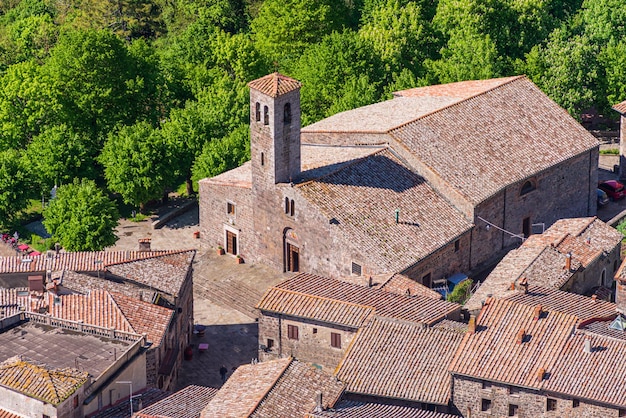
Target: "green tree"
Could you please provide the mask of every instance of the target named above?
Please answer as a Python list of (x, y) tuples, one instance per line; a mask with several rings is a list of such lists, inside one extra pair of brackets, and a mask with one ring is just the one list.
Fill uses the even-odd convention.
[(65, 125), (58, 125), (50, 128), (37, 135), (27, 147), (25, 156), (31, 177), (43, 191), (49, 190), (56, 184), (65, 184), (70, 183), (76, 178), (96, 178), (95, 155), (98, 150), (93, 148), (93, 143), (88, 137), (74, 132)]
[(318, 42), (323, 37), (335, 31), (341, 30), (349, 13), (344, 4), (346, 3), (327, 0), (264, 0), (258, 15), (251, 21), (251, 30), (258, 49), (269, 59), (282, 65), (283, 61), (296, 58), (307, 46)]
[(20, 153), (15, 150), (7, 150), (5, 151), (0, 151), (0, 225), (7, 227), (16, 219), (19, 212), (27, 206), (29, 196), (31, 192), (27, 174), (20, 157)]
[[(290, 74), (302, 82), (301, 94), (302, 122), (304, 126), (331, 115), (337, 110), (344, 110), (376, 102), (381, 96), (381, 85), (384, 85), (386, 76), (383, 63), (373, 50), (370, 44), (353, 31), (348, 30), (342, 33), (334, 33), (326, 37), (318, 44), (313, 45), (306, 50), (295, 64)], [(359, 97), (360, 92), (365, 95)]]
[(67, 251), (97, 251), (114, 244), (117, 239), (114, 230), (117, 225), (119, 214), (115, 204), (90, 180), (76, 180), (72, 183), (58, 187), (56, 196), (43, 211), (43, 223), (54, 239), (62, 245)]
[(172, 180), (171, 173), (173, 169), (171, 162), (166, 157), (168, 153), (165, 140), (146, 122), (140, 122), (134, 125), (121, 127), (118, 132), (109, 134), (98, 160), (104, 167), (104, 176), (110, 190), (120, 194), (125, 203), (139, 206), (142, 213), (146, 202), (160, 197)]
[(201, 153), (205, 143), (214, 139), (222, 138), (242, 124), (248, 122), (248, 90), (245, 84), (232, 79), (225, 75), (217, 77), (215, 83), (209, 86), (199, 94), (197, 101), (189, 101), (184, 109), (174, 109), (170, 115), (170, 120), (163, 124), (161, 128), (163, 138), (168, 142), (168, 149), (172, 151), (171, 161), (175, 162), (177, 178), (187, 183), (187, 194), (193, 194), (192, 169), (194, 161)]
[(204, 146), (202, 152), (195, 161), (192, 170), (193, 174), (192, 178), (196, 182), (201, 179), (207, 177), (212, 177), (239, 166), (250, 159), (249, 126), (243, 124), (224, 137), (207, 142)]

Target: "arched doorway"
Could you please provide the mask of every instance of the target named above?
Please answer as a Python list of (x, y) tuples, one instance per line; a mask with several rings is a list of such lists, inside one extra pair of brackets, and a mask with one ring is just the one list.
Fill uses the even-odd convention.
[(300, 259), (300, 247), (298, 238), (294, 230), (290, 228), (285, 228), (283, 235), (283, 244), (284, 252), (283, 263), (285, 272), (296, 272), (300, 271), (299, 267)]

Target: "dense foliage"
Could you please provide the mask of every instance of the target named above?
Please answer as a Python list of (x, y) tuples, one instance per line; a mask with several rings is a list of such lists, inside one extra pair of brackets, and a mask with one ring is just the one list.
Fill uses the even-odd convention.
[(592, 106), (609, 115), (611, 105), (626, 99), (626, 5), (616, 0), (231, 0), (87, 0), (64, 2), (57, 0), (0, 0), (0, 219), (0, 224), (9, 225), (30, 199), (46, 195), (54, 184), (73, 184), (75, 179), (89, 179), (137, 208), (186, 182), (188, 193), (193, 193), (193, 181), (234, 167), (248, 158), (248, 104), (246, 83), (275, 70), (302, 81), (302, 120), (305, 125), (338, 112), (389, 98), (392, 92), (415, 86), (526, 73), (543, 91), (575, 116)]

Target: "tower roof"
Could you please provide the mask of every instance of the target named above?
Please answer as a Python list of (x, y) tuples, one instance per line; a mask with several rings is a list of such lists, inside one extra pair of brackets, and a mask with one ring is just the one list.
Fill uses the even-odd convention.
[(253, 89), (257, 90), (264, 94), (274, 98), (300, 88), (301, 84), (299, 81), (283, 75), (277, 72), (276, 72), (252, 81), (248, 83), (248, 86)]

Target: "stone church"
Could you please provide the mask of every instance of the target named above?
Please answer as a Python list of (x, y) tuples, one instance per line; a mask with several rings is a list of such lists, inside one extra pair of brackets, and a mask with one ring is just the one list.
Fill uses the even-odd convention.
[(250, 121), (251, 161), (235, 169), (200, 181), (200, 236), (212, 246), (223, 246), (231, 255), (239, 255), (249, 262), (262, 262), (282, 271), (304, 271), (328, 277), (401, 273), (430, 287), (456, 273), (474, 271), (523, 241), (529, 234), (541, 232), (560, 218), (595, 216), (598, 155), (598, 141), (524, 76), (462, 82), (411, 89), (395, 93), (392, 99), (341, 113), (302, 128), (300, 110), (300, 82), (277, 72), (250, 82)]

